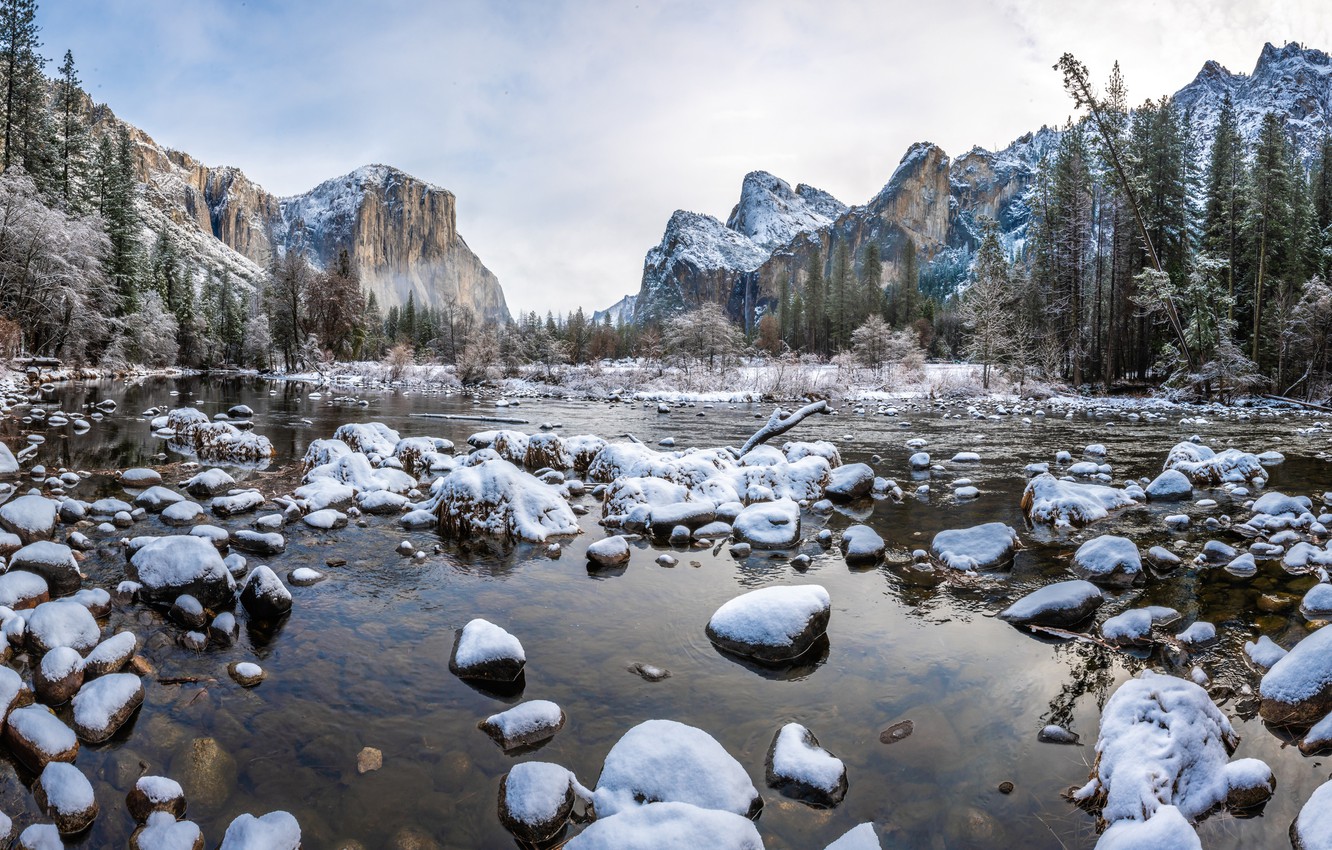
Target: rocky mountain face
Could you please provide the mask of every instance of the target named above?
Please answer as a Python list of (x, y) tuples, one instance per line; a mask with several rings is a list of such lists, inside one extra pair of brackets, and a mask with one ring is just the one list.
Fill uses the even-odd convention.
[(636, 295), (627, 295), (618, 302), (605, 310), (593, 311), (592, 324), (600, 324), (608, 318), (612, 325), (629, 324), (635, 322)]
[[(1026, 200), (1041, 159), (1058, 144), (1059, 132), (1044, 127), (995, 152), (976, 147), (953, 160), (931, 142), (916, 143), (906, 153), (886, 185), (866, 205), (847, 207), (826, 193), (802, 185), (792, 190), (788, 183), (762, 171), (749, 174), (742, 185), (741, 198), (725, 225), (709, 216), (683, 211), (673, 213), (661, 243), (647, 252), (635, 313), (636, 322), (659, 320), (709, 300), (724, 305), (732, 317), (749, 327), (775, 303), (782, 282), (798, 290), (803, 284), (810, 259), (817, 251), (827, 275), (834, 252), (845, 243), (858, 270), (868, 245), (877, 245), (883, 263), (885, 284), (897, 279), (909, 245), (924, 270), (921, 286), (937, 296), (954, 292), (980, 239), (978, 221), (983, 215), (997, 220), (1010, 245), (1022, 242), (1031, 215)], [(1292, 44), (1279, 48), (1267, 44), (1252, 75), (1234, 74), (1214, 62), (1206, 63), (1197, 78), (1174, 95), (1179, 107), (1190, 110), (1201, 141), (1200, 156), (1207, 156), (1223, 97), (1229, 94), (1237, 109), (1241, 133), (1252, 142), (1267, 111), (1280, 111), (1307, 162), (1332, 122), (1332, 61), (1326, 53)]]
[(298, 250), (316, 269), (326, 266), (346, 248), (368, 294), (373, 292), (382, 310), (405, 304), (410, 294), (417, 306), (439, 309), (454, 304), (466, 307), (485, 320), (508, 320), (509, 312), (498, 279), (471, 250), (457, 230), (455, 195), (386, 165), (372, 165), (323, 183), (306, 194), (278, 199), (234, 167), (208, 167), (186, 153), (163, 147), (141, 130), (117, 118), (103, 105), (92, 110), (94, 125), (105, 130), (123, 125), (131, 135), (142, 192), (140, 210), (150, 231), (167, 230), (178, 245), (202, 265), (227, 271), (239, 280), (252, 284), (261, 278), (272, 257)]

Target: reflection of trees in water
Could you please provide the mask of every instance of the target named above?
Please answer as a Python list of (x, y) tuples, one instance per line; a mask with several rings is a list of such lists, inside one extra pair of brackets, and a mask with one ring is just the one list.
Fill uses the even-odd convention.
[(1069, 675), (1056, 695), (1051, 699), (1048, 711), (1041, 717), (1045, 722), (1067, 728), (1071, 728), (1074, 707), (1079, 698), (1094, 693), (1098, 712), (1103, 709), (1115, 680), (1115, 659), (1119, 660), (1134, 673), (1144, 663), (1136, 659), (1097, 645), (1076, 640), (1054, 646), (1056, 656), (1069, 665)]

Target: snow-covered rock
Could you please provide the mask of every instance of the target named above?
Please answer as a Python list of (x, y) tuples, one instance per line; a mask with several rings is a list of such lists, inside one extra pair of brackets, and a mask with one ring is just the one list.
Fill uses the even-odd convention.
[(73, 700), (73, 718), (75, 730), (83, 740), (96, 743), (109, 739), (127, 720), (144, 700), (144, 691), (142, 683), (138, 676), (125, 673), (111, 673), (86, 682)]
[(625, 537), (617, 535), (598, 540), (588, 546), (587, 557), (590, 562), (603, 569), (620, 566), (627, 564), (630, 559), (631, 553), (628, 541)]
[(208, 498), (227, 491), (236, 485), (235, 479), (222, 469), (211, 468), (203, 470), (187, 480), (182, 485), (190, 495), (200, 499)]
[(1291, 843), (1295, 850), (1332, 850), (1332, 781), (1324, 783), (1315, 789), (1303, 806), (1290, 828)]
[(871, 566), (877, 564), (883, 559), (886, 548), (886, 544), (882, 537), (867, 525), (852, 525), (843, 532), (841, 545), (847, 565), (852, 567)]
[(250, 615), (258, 619), (273, 619), (286, 615), (291, 609), (293, 600), (290, 592), (272, 569), (264, 565), (258, 565), (248, 574), (240, 594), (240, 601)]
[(225, 833), (219, 850), (301, 850), (301, 831), (296, 818), (286, 811), (274, 811), (257, 818), (249, 813), (242, 814), (231, 822)]
[(543, 543), (551, 536), (564, 536), (580, 534), (575, 515), (557, 488), (544, 483), (505, 460), (496, 459), (483, 462), (477, 466), (460, 468), (445, 478), (438, 494), (437, 514), (441, 531), (452, 538), (479, 534)]
[(658, 719), (643, 722), (629, 730), (611, 749), (606, 757), (593, 799), (599, 819), (636, 809), (646, 801), (681, 803), (752, 818), (762, 807), (762, 800), (744, 768), (713, 738), (702, 730), (670, 720)]
[(232, 596), (233, 580), (215, 546), (208, 541), (192, 535), (173, 535), (147, 540), (131, 557), (127, 571), (130, 579), (141, 584), (140, 592), (147, 600), (166, 603), (185, 593), (195, 596), (205, 607), (217, 607)]
[(844, 763), (823, 748), (810, 730), (798, 723), (787, 723), (776, 733), (769, 748), (766, 761), (766, 781), (769, 786), (780, 790), (785, 794), (818, 807), (834, 807), (844, 798), (847, 788), (847, 777)]
[(1270, 637), (1264, 635), (1259, 637), (1257, 641), (1245, 642), (1244, 647), (1245, 655), (1257, 670), (1264, 673), (1270, 669), (1287, 654), (1286, 650), (1275, 643)]
[(830, 598), (826, 590), (817, 584), (760, 588), (732, 599), (718, 608), (709, 621), (706, 632), (713, 643), (730, 652), (765, 662), (778, 663), (797, 658), (807, 651), (826, 631), (830, 616)]
[(20, 571), (12, 571), (0, 575), (0, 605), (15, 610), (32, 608), (49, 600), (49, 590), (46, 580), (40, 576), (30, 572)]
[(546, 700), (529, 700), (500, 713), (492, 715), (480, 723), (479, 727), (505, 750), (526, 746), (550, 739), (564, 727), (565, 713), (556, 703)]
[(183, 789), (177, 781), (162, 776), (146, 775), (138, 778), (126, 798), (127, 808), (136, 822), (144, 823), (154, 811), (167, 813), (174, 819), (185, 816), (186, 801)]
[(931, 544), (931, 555), (945, 565), (953, 569), (967, 571), (996, 569), (1010, 562), (1021, 545), (1017, 532), (1012, 527), (1000, 522), (991, 522), (968, 528), (945, 530), (937, 533)]
[(679, 802), (655, 802), (636, 807), (621, 809), (609, 817), (600, 817), (565, 845), (565, 850), (662, 850), (666, 848), (706, 848), (710, 850), (763, 850), (763, 843), (753, 822), (741, 815)]
[(1153, 816), (1144, 820), (1124, 819), (1112, 823), (1101, 836), (1094, 850), (1202, 850), (1202, 844), (1197, 834), (1189, 822), (1174, 805), (1158, 806)]
[(1206, 691), (1195, 683), (1147, 671), (1119, 686), (1102, 713), (1092, 780), (1074, 794), (1074, 798), (1112, 824), (1120, 820), (1149, 820), (1161, 806), (1175, 806), (1186, 820), (1194, 821), (1231, 800), (1233, 784), (1245, 792), (1253, 791), (1249, 759), (1229, 766), (1228, 759), (1240, 740), (1226, 717), (1212, 702)]
[(14, 755), (34, 772), (40, 772), (49, 762), (56, 761), (72, 763), (77, 755), (79, 747), (78, 739), (74, 732), (43, 706), (36, 705), (14, 709), (9, 713), (3, 734), (4, 740)]
[(481, 618), (470, 620), (458, 633), (449, 662), (449, 670), (460, 678), (500, 682), (511, 682), (522, 674), (525, 663), (525, 652), (518, 639), (502, 628)]
[(53, 820), (62, 835), (73, 835), (81, 832), (93, 822), (99, 810), (92, 785), (79, 769), (68, 763), (53, 761), (45, 766), (33, 786), (33, 794), (38, 807)]
[(1084, 580), (1070, 580), (1049, 585), (1023, 596), (999, 614), (999, 618), (1016, 625), (1036, 625), (1058, 627), (1073, 626), (1088, 618), (1104, 601), (1100, 589), (1095, 585)]
[(1268, 473), (1255, 455), (1236, 449), (1226, 449), (1218, 453), (1203, 445), (1185, 441), (1178, 444), (1170, 450), (1164, 465), (1164, 469), (1174, 469), (1186, 474), (1194, 485), (1206, 488), (1216, 487), (1228, 483), (1258, 486), (1263, 486), (1268, 478)]
[(1332, 712), (1332, 629), (1324, 628), (1307, 635), (1263, 676), (1258, 690), (1262, 699), (1260, 711), (1264, 720), (1275, 725), (1305, 727), (1311, 725)]
[(1111, 535), (1101, 535), (1083, 543), (1074, 554), (1070, 566), (1072, 572), (1080, 578), (1110, 586), (1129, 586), (1134, 582), (1143, 569), (1137, 545), (1127, 538)]
[(792, 547), (798, 542), (800, 535), (800, 509), (798, 504), (790, 499), (780, 499), (776, 501), (751, 504), (743, 509), (733, 523), (734, 536), (737, 542), (749, 543), (754, 549), (783, 549)]
[(1059, 527), (1082, 526), (1107, 517), (1111, 511), (1137, 503), (1126, 491), (1101, 485), (1060, 480), (1047, 473), (1031, 478), (1022, 494), (1021, 505), (1029, 520), (1035, 523), (1048, 523)]
[(824, 850), (883, 850), (873, 824), (867, 822), (856, 826), (827, 846)]
[(545, 762), (526, 762), (515, 765), (501, 780), (499, 796), (499, 818), (504, 827), (521, 842), (541, 843), (552, 839), (563, 829), (571, 814), (576, 797), (574, 787), (576, 781), (570, 771), (558, 765)]
[(99, 627), (89, 610), (77, 602), (69, 600), (55, 600), (41, 603), (26, 616), (27, 634), (30, 647), (37, 653), (44, 653), (61, 646), (69, 647), (82, 654), (96, 646), (100, 637)]
[(39, 495), (29, 494), (14, 498), (0, 506), (0, 527), (9, 532), (18, 536), (23, 544), (29, 544), (39, 540), (48, 540), (53, 536), (57, 520), (59, 506), (57, 502)]
[(39, 701), (50, 706), (60, 705), (68, 701), (79, 690), (84, 680), (83, 657), (71, 647), (59, 646), (44, 654), (33, 673), (33, 688)]
[(1181, 471), (1174, 469), (1167, 469), (1150, 482), (1145, 489), (1146, 496), (1152, 501), (1172, 501), (1187, 500), (1192, 497), (1193, 487), (1191, 480)]
[(840, 466), (830, 472), (828, 482), (824, 489), (825, 496), (835, 501), (850, 501), (868, 496), (872, 490), (875, 476), (873, 468), (863, 463), (853, 463)]
[(1149, 606), (1147, 607), (1131, 609), (1104, 621), (1101, 626), (1102, 637), (1108, 642), (1117, 645), (1137, 646), (1151, 643), (1153, 626), (1166, 625), (1178, 619), (1180, 615), (1175, 609), (1161, 606)]

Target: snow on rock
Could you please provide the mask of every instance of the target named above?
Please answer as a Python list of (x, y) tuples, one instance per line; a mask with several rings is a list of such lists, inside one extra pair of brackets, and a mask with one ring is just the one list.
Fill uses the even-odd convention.
[(12, 571), (0, 575), (0, 605), (15, 610), (32, 608), (49, 600), (49, 589), (45, 579), (33, 573), (21, 571)]
[(253, 511), (262, 506), (266, 500), (258, 490), (242, 490), (228, 495), (215, 497), (210, 503), (210, 509), (216, 515), (222, 517), (229, 517)]
[(249, 431), (243, 431), (226, 422), (209, 422), (191, 427), (186, 434), (179, 431), (169, 444), (172, 448), (194, 454), (202, 460), (235, 463), (254, 463), (266, 461), (277, 453), (268, 437)]
[(931, 544), (931, 554), (941, 563), (955, 570), (970, 571), (995, 569), (1011, 562), (1021, 543), (1016, 530), (1002, 522), (991, 522), (968, 528), (945, 530), (936, 534)]
[(1191, 498), (1193, 493), (1193, 486), (1191, 480), (1182, 472), (1176, 469), (1166, 469), (1147, 485), (1145, 492), (1148, 499), (1152, 501), (1172, 501), (1187, 500)]
[(518, 639), (502, 628), (481, 618), (477, 618), (468, 622), (457, 634), (448, 669), (460, 678), (500, 682), (510, 682), (522, 674), (525, 661), (525, 652)]
[(379, 422), (351, 423), (343, 424), (335, 430), (332, 440), (342, 442), (352, 450), (367, 456), (376, 455), (383, 458), (391, 457), (402, 438), (398, 432)]
[(274, 619), (286, 615), (291, 609), (293, 600), (290, 592), (272, 569), (264, 565), (258, 565), (247, 576), (240, 594), (240, 601), (250, 615), (258, 619)]
[(204, 520), (204, 510), (202, 506), (194, 502), (182, 499), (166, 506), (160, 513), (161, 519), (165, 524), (179, 526), (196, 524)]
[(631, 553), (628, 541), (625, 537), (617, 535), (598, 540), (588, 546), (586, 555), (589, 561), (601, 568), (609, 568), (623, 565), (628, 563)]
[(240, 815), (231, 822), (225, 833), (219, 850), (301, 850), (301, 831), (296, 818), (286, 811), (275, 811), (257, 818), (247, 813)]
[(1111, 535), (1101, 535), (1082, 544), (1074, 554), (1070, 566), (1072, 572), (1080, 578), (1104, 585), (1122, 587), (1131, 585), (1142, 571), (1141, 558), (1136, 544), (1127, 538)]
[(854, 525), (847, 528), (842, 535), (841, 546), (848, 566), (856, 567), (877, 565), (883, 558), (887, 547), (882, 537), (869, 526), (861, 525)]
[(96, 646), (100, 637), (100, 630), (93, 616), (82, 604), (69, 600), (55, 600), (39, 604), (26, 618), (28, 641), (33, 650), (40, 654), (61, 646), (69, 647), (82, 654)]
[(1308, 619), (1327, 619), (1332, 616), (1332, 584), (1320, 583), (1311, 587), (1304, 596), (1300, 606), (1301, 613)]
[(3, 732), (4, 740), (14, 755), (34, 772), (40, 772), (49, 762), (56, 761), (73, 763), (80, 747), (77, 736), (48, 709), (38, 704), (30, 707), (17, 708), (10, 712)]
[(1178, 444), (1170, 450), (1164, 465), (1164, 469), (1175, 469), (1187, 475), (1194, 485), (1207, 488), (1229, 483), (1263, 487), (1269, 475), (1256, 456), (1237, 449), (1227, 449), (1217, 453), (1206, 446), (1186, 441)]
[(781, 549), (793, 547), (800, 538), (800, 509), (798, 504), (790, 499), (780, 499), (776, 501), (751, 504), (743, 509), (732, 524), (736, 542), (748, 543), (756, 549)]
[(122, 631), (100, 642), (83, 660), (85, 678), (90, 679), (120, 670), (130, 660), (137, 648), (137, 638), (132, 632)]
[(235, 486), (235, 479), (222, 469), (210, 468), (201, 471), (181, 484), (188, 493), (196, 498), (208, 498), (225, 492)]
[(663, 850), (667, 848), (706, 848), (710, 850), (763, 850), (763, 843), (753, 822), (738, 814), (706, 808), (681, 802), (654, 802), (642, 806), (622, 809), (608, 817), (600, 817), (565, 845), (565, 850)]
[(91, 743), (96, 743), (109, 739), (127, 720), (144, 700), (144, 691), (142, 683), (138, 676), (125, 673), (111, 673), (85, 683), (73, 700), (73, 714), (74, 728), (80, 738)]
[(883, 850), (873, 824), (866, 822), (858, 825), (827, 846), (824, 850)]
[(1195, 821), (1230, 799), (1230, 778), (1227, 761), (1240, 740), (1225, 715), (1214, 705), (1205, 690), (1193, 682), (1147, 671), (1119, 686), (1102, 711), (1091, 781), (1074, 793), (1074, 799), (1099, 813), (1102, 819), (1111, 824), (1124, 820), (1148, 820), (1163, 806), (1176, 806), (1185, 820)]
[(1073, 626), (1088, 618), (1104, 601), (1100, 590), (1096, 585), (1084, 580), (1070, 580), (1049, 585), (1032, 592), (1019, 599), (999, 614), (999, 618), (1016, 625), (1036, 625), (1058, 627)]
[(847, 788), (847, 775), (844, 763), (823, 748), (810, 730), (798, 723), (787, 723), (776, 733), (769, 748), (766, 761), (766, 781), (769, 786), (780, 790), (785, 794), (820, 808), (835, 807), (844, 798)]
[(1245, 654), (1253, 666), (1261, 672), (1266, 672), (1270, 669), (1287, 654), (1287, 651), (1274, 642), (1270, 637), (1265, 635), (1259, 637), (1256, 642), (1245, 642), (1244, 647)]
[[(634, 810), (645, 802), (682, 803), (753, 818), (764, 805), (746, 771), (716, 740), (702, 730), (672, 720), (656, 719), (643, 722), (629, 730), (607, 754), (593, 799), (598, 818)], [(701, 846), (715, 846), (705, 840)]]
[(872, 467), (863, 463), (854, 463), (840, 466), (830, 472), (827, 484), (824, 489), (825, 496), (835, 501), (850, 501), (868, 496), (872, 490), (875, 476)]
[(163, 486), (154, 485), (144, 490), (135, 497), (134, 504), (152, 513), (158, 513), (171, 505), (185, 500), (185, 497), (175, 491)]
[(529, 700), (503, 712), (490, 716), (479, 724), (479, 728), (505, 750), (526, 746), (550, 739), (564, 727), (565, 713), (556, 703), (546, 700)]
[(81, 832), (89, 826), (95, 818), (99, 809), (91, 783), (77, 767), (63, 762), (50, 762), (43, 769), (33, 786), (33, 794), (38, 807), (55, 822), (58, 830), (62, 835), (72, 835)]
[(130, 579), (141, 584), (140, 593), (150, 601), (169, 603), (182, 594), (192, 595), (206, 607), (216, 607), (232, 597), (233, 580), (215, 546), (207, 540), (191, 535), (173, 535), (149, 539), (131, 556), (127, 572)]
[(72, 648), (61, 646), (53, 649), (44, 655), (33, 673), (33, 687), (38, 699), (45, 704), (52, 706), (60, 705), (66, 702), (78, 691), (84, 680), (83, 661), (82, 656)]
[(293, 491), (293, 496), (301, 502), (307, 510), (316, 511), (324, 509), (336, 509), (348, 507), (356, 498), (356, 491), (354, 487), (330, 476), (316, 476)]
[(1131, 609), (1104, 621), (1101, 626), (1102, 637), (1109, 643), (1122, 646), (1136, 646), (1150, 644), (1153, 626), (1166, 625), (1178, 619), (1180, 613), (1172, 608), (1161, 606), (1149, 606), (1147, 607)]
[(65, 846), (61, 838), (57, 827), (53, 824), (36, 823), (26, 827), (19, 836), (15, 846), (16, 850), (65, 850)]
[(1262, 699), (1260, 712), (1264, 720), (1275, 725), (1284, 726), (1307, 727), (1332, 712), (1332, 628), (1323, 628), (1308, 634), (1263, 676), (1258, 690)]
[(204, 847), (201, 829), (191, 821), (177, 821), (174, 815), (164, 811), (156, 811), (147, 816), (146, 823), (132, 834), (130, 850), (200, 850)]
[(1196, 832), (1176, 806), (1164, 805), (1157, 808), (1155, 814), (1146, 820), (1126, 819), (1112, 823), (1101, 836), (1094, 850), (1202, 850), (1202, 844)]
[(499, 817), (502, 825), (520, 841), (538, 844), (554, 838), (565, 826), (572, 812), (576, 796), (574, 786), (576, 781), (569, 770), (559, 765), (545, 762), (525, 762), (516, 765), (501, 779), (499, 797)]
[(1297, 850), (1332, 850), (1332, 780), (1317, 787), (1302, 808), (1290, 828), (1291, 845)]
[(826, 631), (830, 616), (830, 597), (825, 589), (818, 585), (761, 588), (739, 596), (722, 605), (709, 620), (706, 631), (710, 640), (724, 650), (764, 662), (775, 663), (789, 661), (805, 653)]
[(153, 812), (166, 812), (174, 818), (183, 817), (186, 807), (186, 801), (183, 789), (177, 781), (162, 776), (146, 775), (137, 779), (134, 786), (127, 795), (126, 800), (131, 816), (139, 823), (145, 822)]
[(477, 534), (488, 535), (537, 543), (544, 542), (551, 536), (577, 535), (581, 532), (573, 512), (557, 488), (544, 483), (505, 460), (497, 459), (483, 462), (477, 466), (460, 468), (445, 478), (438, 494), (437, 513), (441, 532), (452, 537), (466, 537)]
[(312, 528), (322, 530), (330, 530), (345, 527), (348, 521), (346, 514), (332, 509), (324, 509), (305, 515), (302, 519), (303, 523)]
[(53, 500), (34, 494), (28, 494), (13, 499), (0, 506), (0, 527), (9, 532), (18, 536), (23, 544), (29, 544), (39, 540), (49, 540), (54, 533), (57, 520), (59, 505)]
[(1332, 714), (1329, 714), (1310, 728), (1299, 742), (1299, 748), (1303, 754), (1308, 755), (1318, 754), (1332, 747)]
[(1029, 481), (1022, 495), (1021, 506), (1030, 521), (1037, 523), (1048, 523), (1060, 527), (1082, 526), (1107, 517), (1110, 511), (1137, 503), (1126, 491), (1102, 485), (1063, 481), (1046, 472)]
[(1176, 635), (1177, 640), (1186, 645), (1201, 645), (1215, 640), (1217, 636), (1215, 625), (1209, 622), (1197, 621), (1189, 626), (1183, 631)]

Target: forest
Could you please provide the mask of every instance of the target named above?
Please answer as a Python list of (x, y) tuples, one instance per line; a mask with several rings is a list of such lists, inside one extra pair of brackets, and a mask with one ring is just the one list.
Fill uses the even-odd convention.
[(878, 374), (885, 363), (968, 360), (1017, 384), (1033, 379), (1089, 391), (1160, 387), (1201, 398), (1257, 392), (1326, 400), (1332, 384), (1332, 136), (1304, 154), (1294, 144), (1284, 115), (1269, 113), (1248, 141), (1228, 100), (1208, 146), (1192, 116), (1166, 97), (1132, 107), (1117, 64), (1100, 94), (1079, 62), (1064, 57), (1065, 83), (1083, 117), (1065, 123), (1023, 197), (1026, 221), (1005, 233), (991, 220), (974, 221), (977, 237), (962, 256), (918, 258), (911, 246), (889, 280), (875, 246), (854, 258), (843, 242), (812, 257), (798, 287), (785, 286), (765, 303), (748, 336), (711, 304), (658, 325), (596, 323), (579, 308), (563, 315), (526, 313), (508, 324), (482, 323), (460, 306), (420, 309), (411, 301), (385, 310), (364, 293), (347, 254), (320, 270), (294, 251), (272, 259), (260, 281), (241, 281), (182, 250), (166, 232), (152, 232), (141, 216), (132, 140), (123, 126), (99, 121), (69, 51), (48, 79), (33, 0), (2, 0), (0, 15), (0, 349), (8, 358), (28, 353), (114, 369), (149, 367), (292, 369), (352, 360), (450, 363), (465, 383), (536, 370), (557, 381), (561, 366), (632, 357), (716, 371), (741, 358), (850, 358)]

